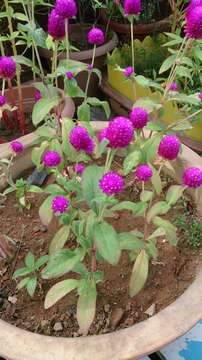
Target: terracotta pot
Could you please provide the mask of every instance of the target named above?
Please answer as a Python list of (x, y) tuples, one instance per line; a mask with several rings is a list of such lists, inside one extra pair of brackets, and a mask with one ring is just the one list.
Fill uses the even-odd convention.
[[(26, 160), (26, 158), (30, 159), (31, 150), (37, 137), (36, 132), (31, 133), (16, 139), (23, 143), (25, 147), (25, 154), (23, 151), (23, 156), (17, 156), (13, 166), (12, 171), (14, 178), (18, 176), (22, 171), (23, 168), (25, 170), (30, 167), (30, 162)], [(22, 92), (24, 100), (24, 109), (25, 113), (31, 113), (34, 105), (35, 101), (34, 95), (36, 90), (33, 85), (22, 85)], [(61, 102), (60, 107), (62, 117), (67, 117), (72, 118), (74, 114), (75, 110), (75, 106), (73, 100), (70, 98), (66, 97), (64, 101)], [(1, 159), (5, 158), (9, 158), (11, 155), (10, 142), (0, 144), (0, 157)], [(4, 178), (0, 178), (0, 191), (7, 186), (7, 182)], [(18, 107), (18, 94), (17, 87), (13, 87), (13, 93), (16, 100), (16, 104)], [(5, 90), (5, 95), (9, 102), (12, 100), (10, 94), (9, 90)], [(62, 97), (63, 91), (59, 89), (59, 93)]]
[[(109, 334), (76, 338), (56, 338), (48, 336), (40, 335), (19, 329), (1, 320), (0, 321), (0, 355), (10, 360), (76, 360), (88, 360), (92, 358), (95, 360), (136, 360), (161, 348), (184, 334), (198, 322), (202, 316), (202, 304), (200, 295), (202, 290), (202, 265), (198, 270), (195, 280), (184, 293), (172, 304), (152, 317), (127, 329), (117, 331)], [(176, 171), (176, 180), (180, 183), (183, 170), (187, 167), (194, 166), (202, 167), (202, 158), (184, 145), (181, 154), (178, 160), (173, 163)], [(197, 195), (191, 191), (190, 194), (192, 195), (201, 216), (202, 216), (202, 188), (200, 188)], [(106, 125), (104, 122), (94, 122), (93, 125), (96, 131), (103, 129)], [(30, 167), (32, 167), (31, 158), (26, 157)]]
[[(170, 31), (172, 22), (172, 17), (170, 16), (160, 20), (146, 24), (138, 24), (133, 26), (134, 37), (138, 39), (143, 40), (146, 36), (150, 35), (154, 35), (158, 33), (169, 31)], [(121, 36), (125, 36), (125, 37), (129, 38), (131, 33), (130, 24), (119, 23), (119, 22), (114, 20), (110, 20), (109, 23), (109, 28), (114, 31)], [(108, 21), (107, 13), (106, 9), (101, 9), (100, 14), (103, 23), (107, 25)]]
[[(118, 39), (117, 35), (113, 32), (111, 39), (101, 46), (96, 48), (95, 63), (95, 68), (97, 68), (101, 71), (104, 70), (107, 53), (112, 51), (116, 47), (118, 43)], [(93, 25), (86, 25), (82, 26), (81, 24), (71, 24), (69, 27), (70, 37), (75, 41), (81, 41), (81, 34), (84, 33), (86, 37), (88, 31)], [(83, 50), (76, 52), (70, 52), (70, 59), (86, 63), (91, 63), (92, 58), (93, 54), (93, 49)], [(89, 85), (89, 89), (88, 96), (96, 96), (99, 90), (98, 85), (99, 80), (95, 74), (93, 74)], [(52, 53), (49, 49), (39, 48), (39, 52), (42, 57), (46, 59), (49, 67), (51, 63)], [(87, 78), (87, 72), (81, 72), (77, 77), (78, 83), (81, 88), (85, 91), (86, 84)], [(66, 57), (65, 53), (61, 53), (58, 57), (59, 60), (67, 58)]]

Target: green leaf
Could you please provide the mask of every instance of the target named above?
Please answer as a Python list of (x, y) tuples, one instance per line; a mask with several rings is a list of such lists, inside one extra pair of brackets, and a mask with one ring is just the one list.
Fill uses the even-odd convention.
[(153, 197), (154, 194), (153, 191), (151, 191), (145, 190), (141, 192), (140, 196), (140, 200), (144, 202), (146, 202), (150, 201)]
[(194, 47), (193, 45), (193, 50), (195, 57), (199, 59), (201, 62), (202, 60), (202, 50), (198, 47)]
[(141, 152), (139, 150), (135, 150), (127, 156), (124, 160), (123, 167), (124, 175), (126, 175), (128, 174), (140, 163), (141, 159)]
[(140, 254), (137, 256), (133, 269), (130, 281), (129, 292), (131, 297), (132, 297), (138, 294), (141, 289), (142, 289), (146, 282), (148, 275), (149, 261), (148, 256), (145, 250), (141, 250)]
[(176, 123), (172, 128), (172, 130), (177, 131), (181, 131), (188, 130), (193, 128), (192, 124), (186, 119), (183, 121), (179, 121), (179, 124), (177, 121)]
[(65, 92), (68, 96), (72, 98), (75, 97), (80, 97), (84, 98), (85, 96), (85, 94), (81, 88), (79, 87), (75, 78), (74, 78), (70, 80), (66, 79), (64, 80), (65, 84)]
[(61, 99), (57, 96), (54, 97), (45, 99), (43, 98), (36, 102), (33, 108), (32, 119), (34, 125), (36, 126), (45, 119), (45, 118), (53, 108), (59, 104), (60, 100)]
[(63, 195), (61, 194), (65, 195), (66, 193), (62, 188), (62, 187), (57, 184), (52, 184), (48, 185), (43, 191), (46, 193), (49, 193), (53, 195), (61, 195), (59, 194)]
[(118, 237), (120, 242), (120, 246), (121, 250), (132, 250), (143, 249), (145, 245), (143, 241), (136, 236), (135, 231), (134, 233), (130, 232), (132, 233), (122, 233), (118, 234)]
[(29, 281), (28, 281), (26, 286), (28, 294), (31, 296), (29, 297), (33, 297), (36, 289), (37, 283), (37, 276), (35, 276), (31, 278), (30, 277)]
[(164, 236), (165, 234), (165, 229), (162, 227), (160, 227), (154, 231), (148, 238), (148, 240), (157, 238), (158, 237)]
[(54, 305), (54, 304), (65, 296), (73, 290), (78, 286), (78, 282), (77, 280), (69, 279), (60, 282), (54, 285), (48, 292), (45, 298), (45, 302), (44, 305), (45, 309), (47, 309)]
[(23, 279), (18, 283), (17, 288), (19, 290), (26, 286), (30, 278), (28, 277), (27, 277)]
[(38, 193), (43, 193), (43, 189), (40, 188), (40, 187), (33, 185), (32, 184), (29, 188), (29, 192)]
[(106, 222), (102, 221), (104, 222), (95, 225), (94, 228), (94, 235), (96, 246), (101, 256), (111, 264), (114, 265), (118, 263), (121, 253), (120, 247), (118, 239), (118, 236), (116, 232), (112, 226)]
[(109, 105), (107, 101), (102, 101), (95, 97), (88, 97), (87, 100), (88, 104), (90, 104), (92, 106), (98, 107), (102, 107), (105, 112), (107, 119), (110, 117), (110, 113), (111, 113)]
[(14, 18), (21, 21), (25, 21), (28, 22), (28, 20), (26, 16), (22, 13), (15, 13), (14, 16)]
[(79, 120), (84, 122), (87, 121), (85, 122), (90, 122), (90, 105), (88, 105), (85, 101), (78, 107), (77, 114)]
[(154, 237), (152, 240), (151, 238), (148, 242), (147, 240), (146, 249), (147, 253), (149, 256), (150, 257), (151, 257), (156, 260), (158, 256), (158, 249), (156, 245), (156, 240)]
[(96, 300), (97, 294), (95, 281), (91, 280), (89, 280), (86, 284), (85, 288), (80, 292), (78, 301), (77, 306), (77, 320), (82, 334), (86, 335), (93, 321), (95, 316), (96, 304)]
[(31, 251), (29, 251), (25, 259), (25, 264), (27, 267), (28, 268), (33, 269), (33, 268), (35, 264), (35, 258)]
[(160, 74), (164, 73), (165, 72), (171, 68), (176, 59), (177, 55), (178, 54), (174, 54), (170, 56), (163, 62), (163, 63), (160, 68), (159, 73)]
[(154, 188), (157, 194), (160, 195), (162, 191), (162, 185), (161, 178), (158, 171), (151, 165), (150, 166), (152, 167), (153, 175), (151, 178), (151, 181)]
[(167, 204), (171, 206), (175, 204), (176, 204), (176, 202), (180, 199), (182, 195), (184, 190), (185, 190), (185, 187), (180, 185), (172, 185), (168, 190), (168, 191), (166, 195), (166, 201), (169, 203)]
[(29, 59), (22, 55), (17, 55), (13, 57), (17, 64), (24, 65), (29, 67), (35, 71), (35, 73), (39, 74), (40, 72), (39, 68), (33, 64), (33, 62)]
[(41, 256), (35, 263), (35, 269), (38, 270), (39, 270), (39, 268), (43, 266), (48, 261), (49, 257), (48, 255), (43, 255), (45, 256)]
[(153, 218), (157, 215), (162, 215), (167, 213), (170, 209), (170, 207), (167, 202), (163, 201), (158, 201), (160, 202), (155, 203), (148, 212), (147, 215), (147, 220), (149, 224)]
[(33, 272), (33, 269), (30, 269), (26, 267), (18, 269), (14, 272), (13, 277), (14, 279), (18, 277), (27, 275)]
[(99, 186), (99, 181), (102, 177), (103, 175), (104, 169), (95, 165), (91, 165), (93, 166), (87, 166), (82, 175), (82, 183), (81, 183), (83, 195), (86, 201), (90, 208), (92, 208), (96, 213), (98, 210), (98, 205), (94, 202), (93, 201), (94, 198), (102, 195), (102, 192)]
[(59, 250), (61, 250), (64, 246), (69, 236), (70, 231), (70, 227), (67, 225), (62, 226), (59, 230), (55, 235), (50, 244), (49, 249), (49, 253), (52, 254)]
[(113, 206), (111, 209), (113, 211), (128, 210), (132, 211), (134, 215), (139, 216), (140, 216), (144, 215), (145, 211), (146, 210), (148, 205), (146, 203), (142, 202), (135, 203), (128, 201), (124, 201), (118, 204)]
[(180, 65), (182, 66), (177, 67), (177, 71), (176, 71), (178, 76), (188, 78), (191, 80), (192, 80), (191, 72), (187, 67)]
[(54, 196), (49, 196), (42, 204), (39, 209), (39, 215), (42, 223), (46, 226), (48, 226), (51, 221), (53, 216), (53, 212), (51, 207), (52, 201)]
[(164, 229), (166, 233), (166, 237), (170, 244), (176, 246), (178, 241), (177, 236), (177, 230), (175, 226), (171, 224), (168, 220), (161, 219), (160, 217), (155, 217), (153, 220), (154, 225), (158, 227), (164, 228)]
[(45, 141), (41, 143), (40, 147), (35, 147), (32, 151), (32, 161), (37, 167), (37, 169), (39, 169), (41, 165), (41, 160), (42, 156), (44, 153), (44, 152), (48, 146), (50, 144), (46, 141)]
[(146, 155), (146, 162), (149, 162), (155, 159), (156, 157), (157, 152), (159, 145), (160, 142), (162, 137), (161, 134), (157, 134), (147, 140), (146, 141), (144, 145), (143, 150)]
[(79, 248), (74, 251), (75, 252), (65, 249), (61, 250), (56, 253), (52, 254), (47, 265), (43, 271), (42, 272), (42, 277), (43, 279), (47, 279), (56, 278), (65, 274), (72, 270), (78, 262), (82, 261), (83, 258), (85, 254), (84, 250), (80, 248)]

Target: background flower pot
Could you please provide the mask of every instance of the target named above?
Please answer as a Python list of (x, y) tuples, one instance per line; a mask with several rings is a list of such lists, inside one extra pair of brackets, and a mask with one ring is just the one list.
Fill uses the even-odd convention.
[[(31, 133), (16, 139), (24, 144), (25, 150), (22, 155), (16, 157), (11, 171), (15, 179), (22, 171), (24, 171), (30, 167), (30, 161), (29, 161), (33, 145), (37, 139), (37, 135), (36, 132), (31, 132)], [(35, 103), (35, 98), (34, 96), (36, 88), (32, 85), (22, 85), (22, 92), (24, 100), (24, 110), (26, 114), (31, 114), (33, 107)], [(67, 96), (63, 102), (59, 105), (61, 109), (61, 116), (66, 117), (72, 118), (74, 114), (75, 110), (75, 106), (73, 100)], [(9, 158), (11, 157), (12, 152), (10, 148), (10, 142), (0, 144), (0, 159)], [(5, 178), (0, 178), (0, 191), (2, 191), (7, 185)], [(16, 106), (18, 106), (18, 94), (17, 87), (14, 87), (13, 90), (14, 96), (16, 100)], [(8, 100), (11, 101), (10, 92), (6, 89), (5, 94)], [(59, 94), (63, 96), (63, 91), (59, 89)]]
[[(116, 71), (114, 67), (108, 64), (108, 73), (107, 77), (103, 78), (101, 86), (102, 91), (109, 97), (109, 100), (113, 110), (117, 113), (121, 113), (125, 115), (130, 111), (134, 103), (134, 98), (132, 85), (132, 81), (124, 81), (124, 75), (120, 72)], [(184, 132), (186, 133), (180, 138), (186, 145), (190, 147), (196, 151), (202, 152), (202, 115), (199, 122), (195, 123), (192, 129)], [(165, 123), (170, 124), (178, 119), (182, 119), (182, 115), (179, 110), (178, 107), (171, 102), (170, 102), (165, 105), (165, 111), (162, 119)], [(153, 92), (148, 88), (143, 87), (136, 83), (137, 99), (145, 97), (148, 97), (152, 99), (158, 99), (157, 93)]]
[[(163, 310), (147, 320), (126, 329), (103, 335), (75, 338), (58, 338), (40, 335), (19, 329), (5, 322), (0, 320), (0, 355), (10, 360), (54, 360), (58, 359), (63, 360), (88, 360), (92, 357), (95, 360), (136, 360), (161, 348), (186, 332), (191, 328), (201, 319), (202, 313), (202, 306), (200, 294), (202, 290), (202, 268), (200, 267), (195, 280), (189, 288), (173, 303)], [(180, 182), (184, 168), (192, 166), (197, 166), (202, 167), (202, 159), (187, 147), (183, 145), (181, 154), (178, 160), (173, 163), (176, 171), (176, 179)], [(198, 194), (191, 192), (201, 216), (202, 216), (202, 188), (200, 188)], [(102, 122), (97, 122), (92, 124), (96, 130), (101, 130), (107, 125)], [(33, 166), (29, 158), (30, 166)]]
[[(118, 40), (117, 36), (114, 32), (111, 38), (104, 44), (96, 48), (95, 63), (95, 68), (97, 68), (102, 72), (105, 66), (105, 62), (107, 53), (112, 51), (118, 44)], [(91, 25), (71, 24), (69, 27), (70, 36), (72, 41), (76, 42), (80, 42), (83, 33), (86, 38), (88, 30), (93, 26)], [(88, 64), (91, 63), (93, 54), (93, 49), (83, 50), (76, 52), (70, 52), (70, 59), (78, 61), (83, 62)], [(91, 79), (89, 86), (89, 93), (88, 91), (89, 96), (96, 96), (99, 90), (98, 85), (99, 80), (95, 74), (92, 74)], [(45, 58), (49, 67), (50, 67), (51, 61), (52, 53), (49, 49), (39, 48), (39, 50), (41, 57)], [(78, 83), (81, 88), (85, 91), (86, 84), (87, 78), (87, 72), (81, 72), (77, 77)], [(61, 53), (58, 57), (59, 60), (67, 58), (65, 53)]]
[[(133, 29), (134, 31), (134, 38), (136, 38), (142, 40), (148, 35), (152, 35), (163, 32), (170, 31), (172, 22), (172, 17), (170, 16), (164, 19), (156, 21), (151, 23), (145, 24), (140, 24), (134, 25)], [(117, 21), (113, 20), (109, 20), (108, 18), (106, 9), (101, 9), (100, 13), (101, 19), (104, 24), (107, 24), (108, 22), (109, 21), (109, 28), (117, 33), (121, 37), (130, 38), (130, 34), (131, 32), (129, 23), (121, 23)]]

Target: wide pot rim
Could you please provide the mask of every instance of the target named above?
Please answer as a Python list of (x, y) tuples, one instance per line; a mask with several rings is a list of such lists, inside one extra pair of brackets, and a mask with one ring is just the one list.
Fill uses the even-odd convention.
[[(76, 338), (59, 338), (36, 334), (20, 329), (1, 320), (0, 321), (0, 355), (11, 360), (54, 360), (58, 359), (65, 360), (88, 360), (92, 357), (96, 360), (133, 360), (138, 359), (163, 347), (185, 333), (197, 323), (202, 317), (202, 303), (199, 295), (202, 290), (202, 267), (200, 266), (194, 281), (189, 287), (178, 299), (155, 315), (147, 320), (141, 322), (126, 329), (120, 330), (109, 334)], [(192, 166), (202, 167), (202, 158), (183, 144), (181, 153), (178, 160), (172, 163), (176, 172), (176, 180), (180, 181), (182, 174), (184, 168)], [(202, 217), (202, 188), (197, 192), (190, 192)], [(93, 123), (94, 130), (99, 131), (105, 127), (107, 123), (98, 121)]]

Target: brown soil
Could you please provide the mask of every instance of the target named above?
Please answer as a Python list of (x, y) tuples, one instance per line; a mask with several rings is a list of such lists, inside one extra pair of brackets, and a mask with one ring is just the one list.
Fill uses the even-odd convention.
[[(33, 299), (30, 298), (25, 290), (16, 291), (16, 281), (12, 280), (12, 273), (18, 268), (23, 266), (23, 260), (30, 248), (37, 257), (48, 252), (48, 246), (56, 229), (55, 219), (48, 230), (41, 225), (38, 215), (38, 209), (45, 196), (34, 195), (28, 196), (31, 203), (31, 209), (22, 211), (16, 205), (15, 195), (11, 194), (6, 201), (6, 205), (2, 203), (0, 209), (0, 222), (1, 232), (17, 242), (18, 250), (13, 259), (8, 263), (0, 261), (1, 286), (0, 291), (0, 318), (12, 324), (24, 329), (47, 335), (71, 337), (81, 336), (76, 319), (76, 294), (72, 293), (65, 297), (49, 310), (44, 311), (44, 301), (45, 295), (52, 284), (58, 281), (42, 281)], [(150, 308), (151, 313), (160, 311), (181, 295), (194, 279), (197, 267), (202, 259), (202, 246), (195, 249), (189, 247), (185, 239), (180, 235), (180, 241), (177, 247), (171, 247), (162, 237), (159, 241), (159, 260), (151, 263), (149, 278), (143, 290), (135, 297), (131, 299), (128, 294), (128, 286), (133, 264), (128, 260), (128, 255), (124, 252), (118, 265), (113, 267), (109, 265), (99, 265), (99, 269), (105, 271), (105, 281), (98, 285), (98, 295), (96, 317), (89, 334), (99, 334), (130, 326), (149, 317), (145, 312)], [(117, 219), (111, 220), (118, 232), (124, 232), (136, 229), (141, 231), (143, 227), (143, 221), (133, 217), (128, 211), (121, 211)], [(171, 213), (167, 218), (172, 221), (184, 211), (181, 204), (177, 204)], [(126, 199), (132, 200), (137, 197), (138, 189), (133, 193), (129, 187), (122, 196)], [(57, 326), (62, 329), (55, 332), (54, 327), (57, 322)], [(68, 242), (68, 246), (74, 246), (73, 240)], [(187, 204), (192, 212), (191, 203)]]
[[(4, 120), (4, 118), (1, 120), (2, 124), (1, 128), (0, 129), (0, 144), (4, 143), (9, 142), (22, 136), (23, 135), (19, 128), (19, 124), (16, 124), (16, 122), (13, 117), (8, 114), (10, 119), (9, 122)], [(31, 133), (35, 128), (32, 123), (30, 116), (30, 114), (26, 114), (25, 116), (26, 120), (26, 134)]]

